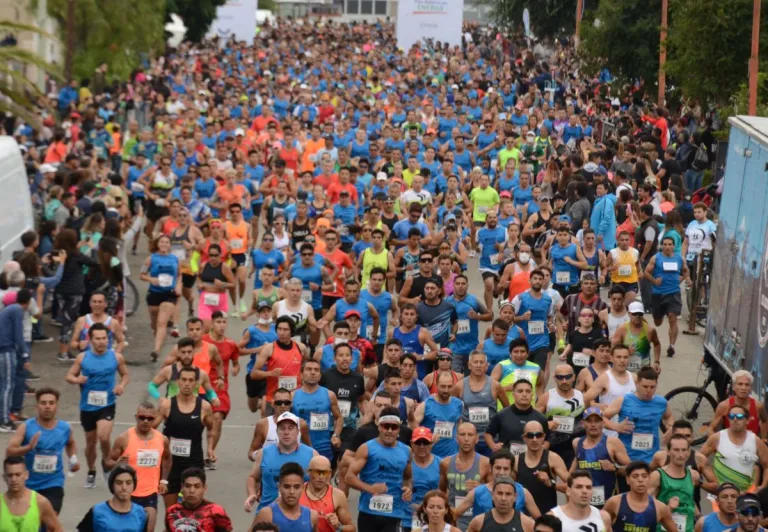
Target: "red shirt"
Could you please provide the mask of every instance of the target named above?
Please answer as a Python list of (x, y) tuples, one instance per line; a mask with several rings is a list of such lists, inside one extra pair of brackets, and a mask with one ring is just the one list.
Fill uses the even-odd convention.
[(350, 183), (345, 184), (337, 183), (332, 183), (327, 189), (327, 193), (329, 201), (333, 204), (339, 203), (339, 196), (341, 191), (345, 190), (349, 193), (353, 203), (358, 204), (358, 195), (356, 187)]
[(331, 292), (322, 292), (322, 295), (326, 295), (334, 297), (344, 297), (344, 283), (345, 277), (343, 273), (343, 268), (352, 269), (354, 265), (348, 254), (345, 253), (338, 248), (332, 252), (323, 254), (329, 261), (337, 267), (337, 274), (334, 280), (335, 291)]
[[(370, 366), (378, 363), (375, 351), (370, 341), (359, 336), (354, 340), (349, 339), (348, 343), (352, 348), (357, 349), (360, 353), (361, 363), (360, 361), (361, 366)], [(334, 344), (335, 338), (333, 336), (327, 339), (326, 345), (330, 345)]]
[[(224, 376), (224, 390), (228, 390), (229, 364), (231, 360), (237, 361), (239, 356), (239, 348), (236, 342), (227, 338), (220, 342), (214, 341), (209, 333), (206, 333), (203, 337), (203, 341), (216, 346), (222, 359)], [(209, 376), (213, 383), (218, 378), (216, 366), (212, 364)]]
[(327, 191), (331, 184), (337, 182), (338, 178), (336, 174), (331, 174), (329, 175), (322, 173), (313, 178), (312, 182), (313, 186), (319, 184)]
[(298, 168), (299, 154), (298, 150), (294, 149), (290, 150), (284, 148), (279, 151), (279, 155), (282, 160), (286, 163), (286, 168), (297, 172)]
[(189, 509), (178, 503), (173, 505), (166, 510), (166, 530), (170, 532), (186, 532), (193, 529), (197, 532), (230, 532), (234, 530), (230, 519), (223, 507), (217, 504), (204, 500), (196, 509)]

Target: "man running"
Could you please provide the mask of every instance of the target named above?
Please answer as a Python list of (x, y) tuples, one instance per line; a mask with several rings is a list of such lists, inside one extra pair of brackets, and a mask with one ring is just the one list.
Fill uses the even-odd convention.
[(176, 347), (175, 362), (171, 365), (162, 368), (148, 385), (148, 393), (153, 399), (160, 400), (160, 386), (167, 383), (166, 397), (170, 398), (178, 395), (180, 370), (185, 367), (191, 369), (195, 372), (198, 385), (198, 393), (202, 390), (201, 396), (213, 405), (219, 406), (218, 396), (213, 389), (208, 373), (193, 365), (194, 361), (195, 340), (185, 337), (178, 340)]
[[(373, 338), (373, 320), (370, 316), (368, 322), (364, 324), (366, 328), (366, 337), (373, 343), (377, 363), (381, 363), (387, 339), (387, 323), (396, 326), (399, 320), (399, 309), (396, 296), (384, 289), (386, 280), (390, 274), (394, 277), (393, 271), (388, 272), (381, 268), (375, 267), (370, 270), (367, 286), (365, 282), (359, 298), (373, 305), (379, 316), (379, 330), (378, 338)], [(376, 231), (374, 231), (374, 246), (376, 241)], [(394, 263), (390, 260), (390, 266)], [(370, 327), (370, 334), (367, 332)]]
[(598, 314), (605, 335), (606, 330), (608, 338), (613, 338), (616, 330), (619, 326), (628, 322), (630, 318), (625, 302), (625, 290), (620, 286), (614, 286), (609, 289), (608, 295), (610, 303), (608, 307), (601, 310)]
[(507, 395), (509, 404), (514, 404), (514, 384), (520, 380), (526, 380), (533, 386), (534, 392), (531, 402), (535, 403), (536, 397), (543, 392), (546, 381), (542, 374), (542, 370), (539, 365), (529, 360), (528, 342), (521, 338), (516, 338), (509, 343), (509, 358), (502, 361), (494, 367), (490, 374), (491, 378), (501, 384), (503, 392)]
[(72, 336), (71, 345), (72, 349), (82, 352), (86, 350), (89, 345), (89, 335), (90, 327), (97, 323), (102, 323), (108, 328), (109, 344), (109, 348), (121, 354), (123, 350), (124, 335), (121, 323), (116, 319), (106, 313), (107, 305), (107, 300), (106, 295), (102, 292), (96, 290), (91, 296), (89, 301), (91, 312), (78, 318), (74, 325)]
[[(661, 370), (660, 362), (661, 346), (656, 329), (647, 323), (644, 317), (645, 312), (641, 302), (636, 301), (628, 305), (628, 312), (631, 320), (617, 328), (612, 339), (613, 345), (623, 345), (629, 348), (630, 354), (628, 365), (629, 372), (637, 373), (642, 368), (651, 366), (658, 374)], [(651, 357), (651, 349), (653, 349), (653, 361)]]
[(540, 422), (547, 432), (548, 425), (544, 415), (534, 409), (532, 405), (533, 387), (530, 381), (526, 379), (516, 380), (512, 385), (513, 401), (511, 405), (501, 410), (492, 417), (484, 435), (486, 443), (491, 450), (495, 452), (503, 448), (508, 448), (513, 455), (518, 456), (525, 452), (526, 447), (523, 441), (524, 427), (527, 422), (533, 420)]
[(7, 456), (3, 463), (3, 477), (9, 489), (4, 494), (0, 494), (0, 530), (9, 531), (35, 532), (42, 527), (48, 532), (63, 532), (64, 530), (51, 503), (43, 496), (26, 486), (29, 476), (25, 461), (21, 456)]
[(555, 312), (555, 306), (551, 297), (542, 291), (544, 287), (545, 277), (542, 270), (538, 269), (530, 273), (531, 288), (515, 297), (512, 303), (515, 310), (514, 322), (519, 324), (525, 333), (530, 353), (528, 359), (539, 366), (542, 372), (547, 372), (548, 359), (550, 350), (550, 320)]
[(687, 532), (693, 532), (695, 521), (696, 506), (694, 498), (695, 489), (701, 479), (698, 472), (687, 467), (687, 462), (690, 455), (690, 442), (683, 435), (672, 435), (667, 443), (669, 463), (652, 472), (649, 481), (649, 492), (659, 500), (669, 506), (678, 531)]
[(593, 342), (594, 362), (588, 366), (580, 370), (577, 379), (575, 388), (585, 394), (592, 386), (597, 378), (606, 373), (611, 367), (611, 345), (610, 340), (603, 338)]
[(601, 285), (605, 283), (605, 275), (610, 272), (611, 278), (612, 288), (617, 287), (624, 289), (625, 299), (625, 303), (628, 305), (634, 301), (639, 290), (639, 277), (642, 272), (639, 260), (640, 253), (637, 249), (630, 247), (630, 233), (623, 231), (618, 234), (617, 247), (611, 250), (606, 256), (606, 265), (605, 272), (601, 277)]
[(700, 517), (695, 525), (694, 532), (725, 532), (733, 530), (737, 528), (739, 523), (737, 512), (737, 501), (740, 492), (736, 486), (728, 481), (719, 485), (716, 491), (716, 496), (717, 510), (707, 515)]
[(493, 508), (489, 511), (473, 518), (466, 532), (499, 532), (507, 530), (517, 530), (525, 532), (534, 532), (534, 520), (516, 510), (514, 504), (517, 497), (515, 483), (512, 478), (503, 476), (495, 479), (492, 492)]
[(436, 359), (438, 347), (430, 332), (425, 328), (418, 324), (418, 314), (416, 305), (410, 303), (406, 303), (401, 305), (400, 325), (393, 328), (389, 334), (389, 338), (398, 340), (401, 344), (403, 353), (416, 355), (418, 364), (417, 366), (419, 378), (423, 378), (428, 373), (429, 365)]
[(257, 305), (258, 319), (256, 324), (245, 329), (238, 347), (241, 355), (250, 356), (250, 359), (246, 366), (246, 373), (245, 377), (248, 408), (254, 414), (259, 408), (261, 399), (266, 393), (266, 380), (256, 380), (251, 378), (251, 373), (255, 365), (257, 356), (265, 345), (274, 343), (278, 337), (272, 319), (272, 304), (267, 301), (259, 301)]
[(519, 456), (513, 470), (521, 484), (530, 491), (540, 510), (545, 513), (555, 507), (557, 503), (556, 480), (567, 481), (568, 477), (568, 471), (562, 458), (555, 453), (545, 448), (545, 439), (547, 434), (544, 430), (544, 424), (538, 421), (528, 421), (523, 427), (524, 453)]
[[(248, 459), (253, 462), (257, 456), (257, 452), (263, 448), (272, 445), (276, 445), (279, 441), (277, 429), (277, 421), (282, 414), (286, 412), (290, 412), (292, 405), (292, 395), (290, 391), (280, 388), (275, 391), (271, 405), (273, 414), (260, 419), (255, 426), (251, 444), (248, 453)], [(300, 429), (299, 438), (302, 443), (308, 446), (312, 446), (309, 436), (309, 428), (307, 424), (304, 420), (300, 420)]]
[(181, 487), (182, 502), (166, 506), (165, 524), (167, 532), (186, 532), (190, 530), (197, 532), (232, 532), (233, 528), (229, 517), (223, 507), (204, 498), (207, 488), (205, 471), (201, 468), (195, 467), (189, 467), (183, 473), (181, 479)]
[(458, 451), (457, 434), (457, 426), (462, 416), (463, 402), (450, 394), (455, 383), (451, 375), (444, 373), (438, 376), (437, 385), (437, 393), (433, 394), (424, 402), (417, 406), (410, 427), (415, 428), (421, 426), (431, 429), (436, 441), (432, 452), (441, 459), (454, 454)]
[(451, 345), (453, 354), (452, 363), (452, 370), (460, 373), (469, 370), (469, 356), (477, 346), (479, 341), (479, 322), (488, 322), (492, 320), (494, 314), (473, 294), (468, 293), (469, 281), (466, 275), (461, 274), (454, 277), (454, 293), (444, 300), (455, 307), (457, 318), (457, 326), (455, 338)]
[(581, 430), (581, 421), (585, 406), (582, 393), (573, 387), (574, 380), (574, 372), (569, 364), (560, 364), (555, 368), (554, 377), (557, 386), (549, 390), (538, 398), (535, 408), (547, 417), (550, 431), (549, 436), (550, 449), (562, 458), (567, 468), (570, 468), (574, 455), (572, 443), (575, 433)]
[[(635, 392), (637, 376), (627, 370), (630, 350), (622, 345), (612, 345), (610, 352), (613, 366), (595, 380), (593, 384), (584, 395), (585, 405), (590, 405), (596, 401), (602, 405), (609, 405), (616, 399)], [(605, 434), (609, 436), (619, 436), (615, 430), (606, 429)]]
[(77, 527), (78, 532), (99, 532), (103, 530), (118, 530), (126, 532), (142, 532), (148, 529), (148, 515), (143, 507), (132, 501), (132, 495), (137, 485), (137, 477), (136, 470), (128, 464), (118, 464), (110, 473), (108, 480), (108, 488), (112, 495), (111, 499), (97, 504), (88, 511), (80, 522)]
[(301, 498), (304, 492), (304, 468), (293, 461), (282, 465), (277, 479), (277, 483), (280, 496), (276, 501), (261, 509), (254, 519), (254, 523), (265, 521), (274, 523), (282, 530), (292, 532), (313, 532), (318, 529), (320, 518), (320, 513), (301, 503)]
[(713, 434), (722, 427), (728, 428), (730, 424), (727, 415), (731, 406), (738, 405), (744, 407), (748, 412), (747, 430), (751, 431), (759, 437), (763, 438), (768, 431), (768, 415), (764, 403), (752, 397), (752, 391), (754, 376), (747, 370), (737, 370), (732, 377), (732, 385), (733, 395), (727, 399), (719, 403), (715, 411), (715, 415), (708, 427), (709, 435)]
[(317, 532), (354, 532), (356, 528), (352, 521), (348, 506), (348, 499), (342, 490), (333, 486), (331, 482), (332, 471), (330, 462), (324, 456), (315, 456), (309, 463), (308, 471), (310, 480), (305, 483), (299, 502), (302, 506), (315, 511), (318, 515)]
[[(224, 370), (223, 360), (216, 346), (204, 340), (203, 322), (200, 318), (192, 317), (187, 320), (186, 325), (187, 336), (194, 341), (193, 356), (193, 365), (209, 376), (211, 384), (218, 390), (223, 388), (226, 380), (226, 374)], [(163, 367), (172, 365), (177, 361), (178, 355), (178, 346), (174, 346), (169, 353), (163, 363)], [(205, 393), (205, 391), (201, 386), (199, 393)]]
[[(116, 408), (116, 398), (122, 394), (129, 380), (128, 370), (122, 355), (108, 348), (109, 341), (108, 336), (109, 330), (104, 324), (96, 323), (89, 328), (91, 347), (77, 356), (66, 376), (66, 381), (71, 384), (80, 385), (81, 396), (80, 401), (80, 420), (86, 436), (86, 445), (85, 452), (88, 468), (88, 472), (85, 487), (89, 489), (95, 488), (96, 473), (97, 441), (101, 448), (102, 464), (105, 478), (109, 471), (105, 462), (109, 456), (111, 448), (110, 440)], [(115, 384), (115, 373), (120, 374), (120, 382)]]
[(143, 402), (138, 405), (135, 417), (136, 425), (123, 433), (114, 441), (108, 461), (111, 468), (125, 463), (134, 469), (135, 475), (135, 483), (130, 500), (146, 510), (148, 530), (154, 530), (157, 516), (158, 495), (163, 496), (167, 489), (172, 457), (168, 438), (151, 426), (157, 415), (156, 407), (151, 402)]
[(629, 488), (628, 492), (613, 496), (607, 500), (604, 509), (611, 517), (613, 532), (631, 532), (639, 530), (656, 530), (659, 524), (669, 531), (678, 530), (669, 507), (649, 494), (650, 467), (644, 462), (639, 460), (630, 463), (626, 468), (627, 483)]
[(606, 532), (612, 530), (611, 518), (608, 513), (591, 505), (593, 494), (593, 482), (591, 474), (587, 471), (581, 470), (575, 470), (568, 478), (566, 491), (567, 503), (553, 508), (550, 513), (561, 520), (565, 530), (581, 531)]

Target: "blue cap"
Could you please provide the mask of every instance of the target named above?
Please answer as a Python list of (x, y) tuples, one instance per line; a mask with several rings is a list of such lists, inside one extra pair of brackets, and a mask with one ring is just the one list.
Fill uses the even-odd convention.
[(563, 222), (571, 223), (572, 221), (572, 219), (567, 215), (560, 215), (558, 219), (558, 223)]
[(597, 415), (601, 417), (602, 419), (602, 413), (599, 407), (595, 406), (593, 406), (588, 408), (584, 411), (583, 418), (583, 419), (587, 419), (590, 415)]

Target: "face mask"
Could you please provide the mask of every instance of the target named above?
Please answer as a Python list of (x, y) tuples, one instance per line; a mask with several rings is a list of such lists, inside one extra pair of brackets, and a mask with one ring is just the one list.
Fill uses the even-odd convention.
[(529, 263), (530, 259), (530, 254), (524, 252), (519, 254), (519, 262), (523, 264), (525, 264)]
[(259, 318), (258, 320), (258, 324), (265, 325), (270, 324), (272, 320), (270, 319), (272, 318)]
[(348, 343), (348, 339), (339, 338), (335, 338), (334, 343), (334, 345), (346, 344)]

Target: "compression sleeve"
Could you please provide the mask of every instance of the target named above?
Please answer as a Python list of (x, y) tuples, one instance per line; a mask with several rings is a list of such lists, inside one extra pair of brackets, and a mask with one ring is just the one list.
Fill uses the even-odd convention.
[(159, 390), (157, 386), (154, 382), (149, 382), (148, 387), (148, 392), (150, 396), (154, 399), (158, 399), (160, 398), (160, 394)]

